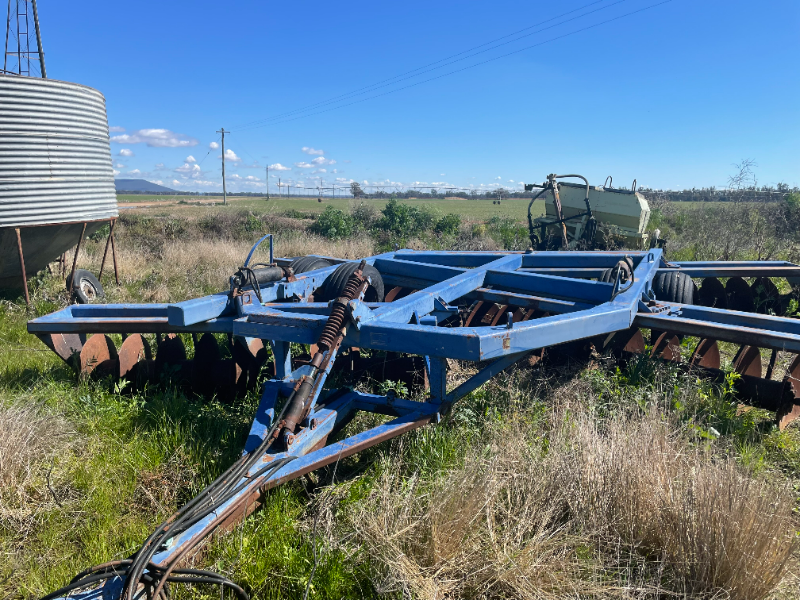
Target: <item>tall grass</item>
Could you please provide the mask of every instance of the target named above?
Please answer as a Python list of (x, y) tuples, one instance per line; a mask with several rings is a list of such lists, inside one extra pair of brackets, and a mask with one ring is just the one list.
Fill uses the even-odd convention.
[(657, 410), (631, 419), (619, 416), (601, 425), (573, 402), (554, 412), (543, 426), (534, 426), (524, 412), (495, 424), (456, 467), (427, 480), (408, 470), (394, 457), (386, 463), (369, 496), (352, 512), (349, 523), (373, 558), (380, 588), (427, 599), (464, 597), (509, 598), (622, 597), (723, 597), (754, 600), (768, 596), (785, 574), (795, 546), (791, 515), (793, 499), (786, 486), (745, 473), (731, 458), (713, 457), (694, 445)]

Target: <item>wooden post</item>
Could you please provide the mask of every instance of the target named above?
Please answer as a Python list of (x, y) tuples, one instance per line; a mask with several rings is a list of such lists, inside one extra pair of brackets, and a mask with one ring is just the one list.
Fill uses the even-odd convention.
[(16, 236), (17, 240), (18, 252), (22, 277), (26, 305), (30, 306), (30, 301), (27, 284), (26, 270), (25, 267), (23, 249), (22, 247), (20, 229), (15, 227)]

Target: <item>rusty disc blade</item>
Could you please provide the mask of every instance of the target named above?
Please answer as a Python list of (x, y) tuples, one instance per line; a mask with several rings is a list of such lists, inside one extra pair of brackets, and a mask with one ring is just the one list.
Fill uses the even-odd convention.
[(210, 333), (204, 333), (195, 345), (195, 349), (193, 361), (194, 363), (192, 383), (193, 390), (200, 395), (209, 396), (213, 394), (215, 385), (214, 376), (214, 370), (221, 359), (221, 354), (218, 342), (214, 335)]
[(158, 345), (154, 365), (156, 377), (160, 377), (164, 373), (166, 368), (170, 366), (178, 366), (183, 364), (187, 360), (185, 347), (180, 337), (173, 333), (166, 335)]
[(727, 306), (728, 310), (735, 310), (745, 312), (755, 312), (755, 306), (753, 293), (750, 287), (742, 277), (731, 277), (726, 284)]
[(744, 375), (761, 378), (762, 376), (762, 367), (760, 351), (757, 347), (751, 346), (743, 346), (737, 357), (735, 358), (733, 366), (734, 370), (738, 373)]
[(711, 277), (703, 280), (696, 296), (698, 305), (723, 309), (727, 308), (727, 296), (725, 286), (715, 277)]
[(112, 341), (107, 335), (99, 334), (95, 334), (88, 339), (81, 350), (80, 355), (80, 372), (87, 375), (93, 372), (100, 374), (116, 371), (113, 367), (112, 362), (116, 360), (117, 355), (115, 347)]
[(653, 346), (651, 356), (672, 362), (681, 362), (680, 344), (680, 340), (674, 333), (668, 332), (663, 332), (658, 337)]
[(127, 378), (139, 361), (149, 359), (150, 355), (149, 346), (141, 334), (131, 334), (123, 342), (118, 352), (119, 364), (119, 378)]
[(694, 366), (713, 369), (719, 369), (721, 364), (720, 355), (717, 341), (709, 338), (704, 338), (700, 340), (691, 357), (690, 364)]
[(497, 310), (494, 316), (491, 321), (491, 326), (495, 326), (502, 320), (506, 317), (508, 310), (508, 305), (498, 305)]
[(475, 326), (479, 326), (481, 321), (486, 313), (494, 306), (493, 303), (480, 301), (476, 303), (466, 320), (465, 327)]
[(629, 329), (612, 333), (607, 336), (600, 336), (593, 342), (596, 350), (599, 352), (611, 351), (613, 355), (619, 358), (626, 355), (641, 354), (645, 353), (645, 340), (639, 328), (634, 327)]
[(86, 336), (83, 334), (74, 334), (53, 333), (49, 334), (37, 334), (41, 341), (65, 361), (70, 362), (73, 356), (81, 352)]
[(796, 402), (800, 404), (800, 354), (795, 357), (795, 358), (788, 370), (785, 380)]
[(772, 280), (767, 277), (759, 277), (752, 282), (751, 289), (753, 295), (756, 312), (763, 314), (781, 314), (781, 305), (780, 292)]
[(776, 420), (780, 430), (785, 429), (789, 424), (800, 416), (800, 355), (797, 355), (790, 366), (784, 381), (786, 388), (787, 403), (776, 413)]

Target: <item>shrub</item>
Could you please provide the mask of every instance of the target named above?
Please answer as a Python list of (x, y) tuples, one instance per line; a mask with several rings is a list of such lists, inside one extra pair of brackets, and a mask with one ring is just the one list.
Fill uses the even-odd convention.
[(438, 221), (438, 211), (425, 206), (416, 207), (400, 203), (393, 197), (381, 212), (383, 216), (375, 224), (381, 229), (394, 233), (406, 235), (432, 230)]
[(412, 207), (408, 205), (399, 203), (396, 199), (391, 199), (381, 212), (383, 216), (378, 222), (378, 226), (384, 230), (396, 233), (410, 233), (414, 228), (415, 221)]
[(327, 206), (325, 210), (319, 215), (311, 228), (312, 231), (330, 239), (339, 239), (348, 237), (353, 234), (354, 226), (353, 220), (349, 215), (342, 211), (331, 206)]
[(459, 230), (461, 223), (460, 215), (455, 214), (448, 214), (438, 220), (435, 226), (435, 231), (440, 234), (449, 235), (455, 235)]
[(244, 228), (247, 233), (262, 233), (265, 229), (264, 225), (260, 219), (252, 213), (249, 213), (246, 218), (244, 225)]
[(355, 228), (361, 231), (369, 231), (374, 227), (379, 218), (379, 213), (377, 209), (371, 205), (361, 203), (351, 208), (350, 215)]

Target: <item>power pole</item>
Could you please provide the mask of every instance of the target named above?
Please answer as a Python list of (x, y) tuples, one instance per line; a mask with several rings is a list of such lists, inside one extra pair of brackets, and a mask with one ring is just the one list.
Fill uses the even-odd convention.
[(281, 182), (281, 178), (279, 176), (279, 181), (278, 185), (279, 189), (279, 198), (281, 197), (282, 191), (281, 186), (282, 186)]
[(269, 167), (267, 164), (266, 169), (266, 185), (267, 199), (270, 199), (269, 192)]
[(226, 187), (225, 170), (225, 155), (224, 136), (226, 132), (223, 128), (216, 132), (221, 134), (222, 163), (222, 173), (223, 195), (223, 205), (226, 205), (227, 201)]

